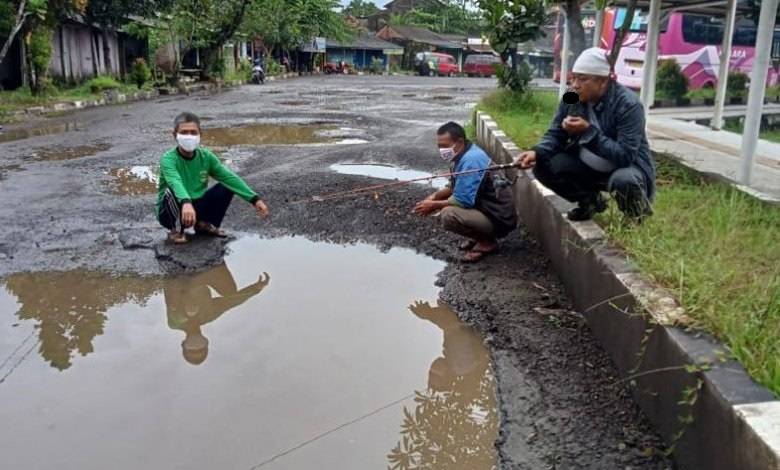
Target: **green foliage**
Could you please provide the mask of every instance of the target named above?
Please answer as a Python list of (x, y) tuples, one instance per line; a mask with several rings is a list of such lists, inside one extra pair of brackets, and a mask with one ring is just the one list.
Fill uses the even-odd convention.
[(342, 12), (346, 15), (350, 15), (356, 17), (365, 17), (371, 15), (380, 11), (380, 9), (372, 2), (368, 0), (351, 0), (351, 2), (344, 8)]
[(295, 49), (302, 43), (310, 41), (315, 37), (324, 37), (341, 41), (350, 41), (355, 32), (347, 25), (343, 16), (336, 11), (339, 4), (337, 0), (251, 0), (251, 4), (240, 30), (248, 35), (262, 37), (267, 46), (274, 50), (280, 49), (285, 50)]
[(496, 52), (506, 57), (509, 50), (519, 43), (536, 40), (544, 35), (543, 26), (547, 19), (547, 15), (544, 2), (540, 0), (477, 0), (477, 4), (482, 11), (487, 22), (487, 35), (491, 45)]
[(749, 76), (739, 71), (730, 71), (728, 75), (727, 84), (727, 96), (732, 97), (745, 97), (747, 94), (747, 86), (749, 82)]
[(687, 97), (691, 99), (714, 99), (716, 95), (716, 90), (713, 88), (701, 88), (699, 89), (690, 90), (687, 94)]
[(131, 23), (130, 16), (136, 16), (148, 18), (152, 18), (159, 12), (168, 11), (173, 5), (175, 0), (89, 0), (84, 11), (84, 16), (90, 24), (95, 24), (111, 28), (116, 28), (126, 24)]
[(271, 58), (267, 58), (265, 62), (265, 72), (267, 76), (274, 76), (279, 75), (283, 72), (283, 67), (275, 60)]
[(137, 58), (133, 63), (129, 74), (129, 78), (140, 90), (145, 83), (151, 79), (151, 72), (146, 62), (143, 58)]
[(422, 8), (414, 9), (402, 15), (392, 15), (390, 19), (390, 25), (422, 27), (440, 33), (464, 34), (480, 32), (484, 23), (480, 12), (471, 11), (454, 2), (445, 1), (440, 5), (429, 4)]
[(381, 58), (377, 57), (374, 57), (371, 62), (370, 66), (369, 67), (369, 72), (373, 74), (381, 74), (384, 68), (384, 62)]
[[(16, 12), (13, 3), (9, 0), (0, 0), (0, 39), (5, 40), (10, 33), (14, 25), (14, 17)], [(2, 47), (2, 43), (0, 43), (0, 47)]]
[(36, 73), (40, 77), (45, 76), (52, 54), (52, 49), (51, 44), (53, 33), (51, 29), (44, 27), (38, 27), (31, 33), (28, 45), (31, 58), (32, 65)]
[(766, 97), (771, 98), (769, 99), (780, 97), (780, 85), (775, 85), (767, 88), (766, 93)]
[(519, 62), (516, 73), (511, 67), (500, 65), (496, 67), (497, 76), (499, 85), (500, 88), (504, 88), (520, 94), (527, 92), (532, 78), (532, 73), (530, 67), (524, 62)]
[(91, 93), (99, 93), (110, 90), (115, 90), (120, 88), (121, 84), (113, 77), (103, 75), (105, 76), (99, 76), (89, 80), (84, 85), (89, 89)]
[(688, 90), (688, 79), (683, 73), (678, 63), (674, 60), (662, 60), (658, 68), (656, 80), (656, 87), (659, 97), (666, 97), (672, 99), (679, 99), (685, 97)]

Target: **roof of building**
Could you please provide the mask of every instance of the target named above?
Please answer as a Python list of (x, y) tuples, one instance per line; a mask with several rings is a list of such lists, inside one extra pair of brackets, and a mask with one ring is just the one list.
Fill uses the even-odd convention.
[(392, 33), (384, 36), (386, 39), (393, 38), (403, 39), (423, 44), (426, 44), (441, 48), (452, 49), (463, 49), (462, 43), (450, 40), (443, 36), (424, 28), (409, 26), (400, 26), (388, 25), (383, 28), (383, 31), (387, 31)]
[(350, 41), (342, 42), (331, 39), (326, 39), (326, 48), (344, 48), (366, 50), (383, 50), (394, 49), (399, 50), (404, 49), (400, 46), (373, 36), (359, 35)]

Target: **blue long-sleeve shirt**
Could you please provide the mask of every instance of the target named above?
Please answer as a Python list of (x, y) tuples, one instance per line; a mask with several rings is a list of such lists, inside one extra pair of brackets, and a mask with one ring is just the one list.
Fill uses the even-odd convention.
[[(455, 205), (466, 208), (474, 208), (476, 204), (479, 191), (483, 181), (488, 172), (486, 170), (453, 177), (450, 183), (453, 193), (449, 201)], [(457, 172), (472, 170), (484, 170), (492, 165), (492, 161), (488, 155), (482, 149), (476, 145), (470, 144), (463, 155), (456, 161), (452, 171)]]

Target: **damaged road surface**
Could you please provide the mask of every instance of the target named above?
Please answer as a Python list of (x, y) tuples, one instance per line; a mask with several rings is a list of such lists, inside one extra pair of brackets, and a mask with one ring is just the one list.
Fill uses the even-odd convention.
[[(468, 121), (472, 104), (495, 85), (490, 80), (407, 77), (313, 77), (238, 88), (224, 93), (95, 109), (9, 127), (0, 139), (0, 222), (0, 438), (4, 444), (2, 468), (299, 469), (672, 469), (660, 440), (630, 398), (630, 392), (579, 316), (570, 307), (542, 251), (522, 228), (504, 240), (501, 252), (474, 266), (457, 263), (456, 239), (438, 228), (436, 218), (421, 219), (409, 213), (414, 203), (433, 190), (437, 182), (319, 203), (311, 197), (408, 177), (445, 172), (434, 145), (436, 127), (449, 120)], [(204, 140), (259, 193), (273, 213), (268, 221), (259, 220), (249, 206), (236, 199), (226, 215), (229, 240), (197, 239), (184, 247), (169, 246), (153, 215), (159, 156), (172, 145), (171, 127), (174, 116), (185, 109), (204, 116)]]

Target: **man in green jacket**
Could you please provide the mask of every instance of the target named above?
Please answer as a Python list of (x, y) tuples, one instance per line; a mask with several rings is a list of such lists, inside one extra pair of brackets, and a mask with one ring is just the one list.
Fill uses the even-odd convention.
[[(194, 228), (196, 233), (225, 238), (226, 233), (219, 228), (226, 212), (235, 194), (253, 205), (259, 216), (266, 218), (269, 214), (268, 208), (258, 196), (240, 177), (224, 166), (216, 155), (209, 150), (200, 146), (200, 137), (201, 131), (199, 118), (192, 113), (184, 112), (175, 118), (173, 134), (178, 146), (167, 151), (162, 157), (160, 163), (160, 173), (156, 211), (159, 222), (170, 231), (169, 239), (177, 244), (187, 243), (188, 239), (184, 232), (186, 228)], [(208, 189), (209, 177), (213, 178), (219, 183)]]

